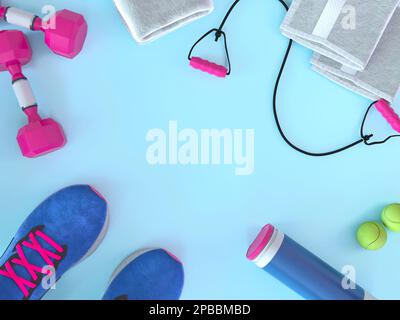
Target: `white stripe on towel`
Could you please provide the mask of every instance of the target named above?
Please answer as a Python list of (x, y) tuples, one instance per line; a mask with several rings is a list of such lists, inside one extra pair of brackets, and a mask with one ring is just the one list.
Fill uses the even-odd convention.
[(358, 71), (354, 69), (344, 65), (342, 65), (341, 70), (342, 71), (348, 74), (353, 75), (353, 76), (357, 74)]
[(323, 38), (327, 38), (331, 32), (335, 24), (341, 13), (346, 2), (346, 0), (328, 0), (326, 5), (313, 31), (313, 35), (318, 36)]

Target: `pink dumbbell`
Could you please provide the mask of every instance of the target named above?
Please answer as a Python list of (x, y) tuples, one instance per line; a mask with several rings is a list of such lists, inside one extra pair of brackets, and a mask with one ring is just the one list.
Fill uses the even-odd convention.
[(12, 85), (20, 106), (28, 118), (28, 124), (19, 130), (17, 138), (22, 154), (26, 157), (32, 158), (37, 157), (62, 148), (66, 143), (66, 138), (60, 125), (55, 121), (51, 119), (41, 119), (38, 113), (38, 107), (30, 85), (26, 77), (23, 75), (21, 67), (29, 62), (32, 56), (32, 51), (28, 42), (25, 36), (22, 32), (14, 30), (8, 30), (6, 31), (0, 31), (0, 71), (8, 71), (12, 77)]
[(83, 16), (77, 13), (67, 10), (58, 11), (54, 16), (50, 17), (49, 21), (53, 21), (55, 25), (43, 23), (42, 19), (35, 15), (17, 8), (11, 7), (0, 7), (0, 19), (2, 18), (9, 23), (30, 29), (34, 31), (42, 31), (45, 35), (45, 42), (52, 51), (57, 54), (71, 59), (78, 55), (82, 49), (86, 38), (88, 27), (86, 22)]

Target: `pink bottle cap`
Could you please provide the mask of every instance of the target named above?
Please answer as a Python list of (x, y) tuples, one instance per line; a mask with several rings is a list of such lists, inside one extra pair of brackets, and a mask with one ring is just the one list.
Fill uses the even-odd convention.
[(267, 224), (269, 225), (264, 226), (256, 238), (250, 246), (247, 252), (247, 258), (252, 261), (256, 259), (267, 245), (270, 241), (275, 230), (274, 226), (271, 225), (271, 224)]

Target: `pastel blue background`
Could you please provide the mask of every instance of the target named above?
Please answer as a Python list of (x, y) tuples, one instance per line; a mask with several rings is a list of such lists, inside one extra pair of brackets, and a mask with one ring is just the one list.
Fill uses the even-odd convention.
[[(18, 128), (26, 122), (18, 107), (7, 74), (0, 74), (0, 105), (2, 113), (0, 120), (0, 246), (5, 248), (24, 219), (45, 197), (65, 186), (80, 183), (94, 184), (106, 197), (110, 203), (111, 224), (107, 237), (95, 254), (65, 275), (47, 299), (99, 299), (104, 292), (111, 273), (124, 257), (143, 247), (166, 247), (182, 259), (185, 265), (186, 281), (182, 299), (296, 299), (300, 297), (245, 259), (245, 254), (249, 244), (264, 224), (272, 223), (338, 269), (347, 264), (357, 267), (357, 281), (378, 298), (399, 299), (400, 236), (390, 232), (387, 246), (378, 252), (362, 251), (355, 241), (355, 230), (364, 220), (377, 219), (384, 204), (399, 201), (399, 141), (372, 148), (361, 146), (341, 154), (323, 159), (306, 157), (291, 150), (278, 135), (271, 112), (272, 88), (287, 41), (278, 31), (285, 12), (277, 1), (243, 1), (226, 26), (233, 65), (233, 74), (226, 81), (189, 69), (186, 56), (191, 44), (208, 29), (218, 25), (231, 1), (216, 1), (215, 13), (145, 46), (138, 46), (130, 36), (111, 1), (11, 0), (2, 2), (37, 12), (48, 2), (60, 9), (65, 7), (85, 14), (91, 29), (82, 55), (71, 61), (52, 54), (43, 44), (41, 34), (28, 33), (34, 52), (33, 61), (24, 69), (31, 81), (44, 115), (53, 117), (62, 123), (70, 142), (63, 150), (38, 159), (24, 159), (20, 154), (15, 139)], [(359, 123), (369, 102), (312, 72), (309, 63), (311, 52), (295, 44), (280, 91), (280, 115), (288, 136), (306, 148), (320, 151), (345, 144), (358, 138)], [(255, 129), (255, 172), (250, 176), (235, 176), (233, 166), (151, 166), (146, 162), (146, 133), (153, 128), (167, 129), (169, 120), (177, 120), (179, 128)], [(367, 125), (382, 136), (391, 131), (375, 111)], [(221, 44), (203, 43), (203, 52), (212, 52), (209, 58), (221, 59)]]

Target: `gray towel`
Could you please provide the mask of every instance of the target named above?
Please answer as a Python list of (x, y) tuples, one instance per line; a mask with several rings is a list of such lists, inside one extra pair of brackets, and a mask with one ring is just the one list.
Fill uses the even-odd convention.
[(286, 17), (281, 27), (282, 34), (311, 49), (344, 65), (357, 70), (362, 70), (366, 67), (396, 8), (399, 4), (400, 0), (294, 0)]
[(209, 14), (213, 9), (213, 0), (114, 0), (116, 6), (128, 27), (135, 40), (140, 43), (144, 43), (152, 41), (194, 20)]
[(315, 54), (312, 60), (313, 68), (328, 78), (337, 82), (354, 91), (374, 100), (382, 98), (390, 102), (394, 101), (399, 90), (400, 86), (400, 8), (398, 8), (393, 16), (376, 49), (364, 71), (357, 72), (357, 71), (342, 65), (331, 59), (317, 54)]

